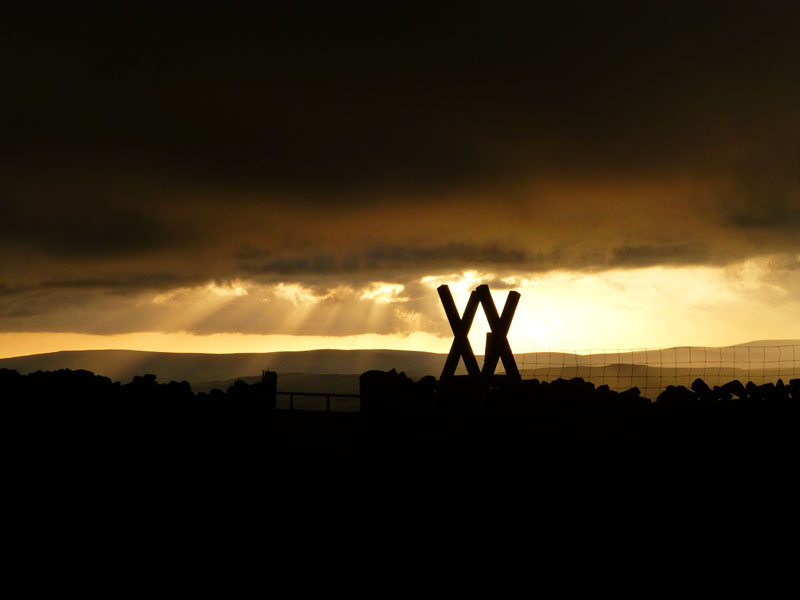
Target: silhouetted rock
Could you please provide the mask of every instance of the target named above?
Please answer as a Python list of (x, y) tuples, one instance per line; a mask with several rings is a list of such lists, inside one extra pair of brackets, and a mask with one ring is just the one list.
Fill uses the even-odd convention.
[(701, 399), (706, 398), (712, 398), (713, 394), (711, 389), (702, 379), (698, 378), (693, 381), (691, 385), (691, 389), (700, 396)]
[(671, 406), (682, 407), (691, 406), (696, 403), (698, 399), (695, 393), (683, 386), (677, 386), (669, 385), (657, 398), (657, 403)]
[(729, 382), (722, 385), (721, 388), (724, 392), (734, 395), (740, 399), (745, 399), (747, 396), (747, 391), (744, 385), (738, 380), (733, 381)]
[(398, 373), (393, 369), (387, 372), (373, 370), (363, 373), (360, 378), (361, 412), (368, 416), (379, 417), (392, 416), (398, 418), (406, 418), (419, 413), (423, 410), (432, 408), (435, 390), (435, 386), (429, 377), (424, 377), (417, 384), (402, 372)]
[(170, 381), (167, 385), (166, 392), (169, 397), (176, 400), (189, 400), (194, 398), (189, 382), (185, 381), (178, 382)]
[(715, 385), (712, 390), (714, 399), (719, 401), (726, 402), (732, 400), (732, 394), (726, 391), (721, 387)]

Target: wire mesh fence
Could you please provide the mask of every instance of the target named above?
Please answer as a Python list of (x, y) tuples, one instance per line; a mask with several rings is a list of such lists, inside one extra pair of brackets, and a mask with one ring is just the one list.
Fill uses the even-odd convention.
[(696, 378), (702, 378), (709, 386), (720, 385), (733, 380), (760, 384), (800, 377), (800, 345), (749, 346), (710, 347), (678, 347), (666, 349), (599, 349), (560, 351), (551, 350), (514, 354), (523, 378), (547, 381), (580, 377), (597, 385), (608, 385), (612, 390), (622, 391), (637, 386), (644, 396), (654, 399), (669, 385), (681, 385), (689, 387)]

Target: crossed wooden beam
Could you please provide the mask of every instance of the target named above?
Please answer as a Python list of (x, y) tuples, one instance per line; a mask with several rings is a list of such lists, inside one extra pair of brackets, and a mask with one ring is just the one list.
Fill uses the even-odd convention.
[[(494, 374), (498, 361), (502, 360), (507, 375), (517, 379), (521, 378), (507, 338), (508, 332), (521, 295), (515, 291), (509, 291), (501, 316), (499, 315), (487, 285), (478, 286), (470, 295), (463, 316), (460, 317), (448, 285), (442, 285), (437, 289), (454, 336), (454, 339), (442, 373), (441, 378), (454, 377), (459, 358), (463, 358), (468, 374), (490, 376)], [(479, 304), (483, 307), (491, 331), (487, 333), (486, 348), (483, 368), (480, 369), (470, 343), (467, 337)]]

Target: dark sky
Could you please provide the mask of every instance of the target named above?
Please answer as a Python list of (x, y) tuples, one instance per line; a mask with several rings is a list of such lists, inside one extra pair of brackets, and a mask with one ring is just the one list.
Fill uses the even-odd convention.
[(30, 2), (27, 8), (0, 14), (0, 329), (43, 327), (36, 319), (69, 302), (91, 302), (218, 281), (299, 282), (320, 289), (343, 283), (357, 285), (376, 280), (410, 282), (430, 273), (479, 267), (503, 273), (632, 268), (654, 265), (723, 265), (767, 253), (787, 273), (800, 267), (800, 2), (733, 2), (527, 3), (524, 10), (501, 1), (484, 5), (376, 3), (371, 7), (334, 3), (265, 9), (257, 15), (238, 2), (213, 9), (171, 10), (124, 2), (100, 12), (77, 12), (71, 4)]

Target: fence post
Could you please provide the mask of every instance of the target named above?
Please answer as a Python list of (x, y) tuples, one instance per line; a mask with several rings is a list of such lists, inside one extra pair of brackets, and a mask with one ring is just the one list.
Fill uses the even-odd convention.
[(277, 371), (262, 370), (262, 385), (264, 389), (266, 406), (267, 406), (268, 410), (274, 410), (276, 405), (277, 379)]

